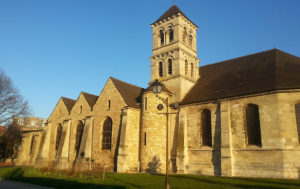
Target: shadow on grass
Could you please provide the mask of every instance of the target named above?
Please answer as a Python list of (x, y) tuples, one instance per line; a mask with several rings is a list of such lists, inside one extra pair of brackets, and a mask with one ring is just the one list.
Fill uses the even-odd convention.
[(300, 184), (299, 180), (278, 180), (272, 179), (272, 180), (267, 179), (263, 179), (263, 180), (259, 178), (237, 178), (240, 180), (255, 182), (262, 183), (266, 183), (264, 184), (268, 183), (272, 184), (285, 185), (285, 186), (287, 185), (291, 186), (298, 187), (300, 188)]
[(256, 182), (256, 180), (251, 180), (236, 178), (238, 179), (232, 178), (227, 178), (230, 180), (223, 180), (226, 178), (222, 178), (222, 181), (218, 179), (215, 178), (217, 177), (195, 177), (188, 175), (173, 175), (169, 177), (184, 179), (193, 180), (193, 181), (205, 183), (215, 185), (219, 185), (223, 186), (228, 187), (251, 189), (281, 189), (286, 188), (286, 184), (284, 183), (279, 183), (276, 185), (280, 184), (282, 186), (273, 186), (277, 183), (272, 183), (273, 185), (270, 185), (270, 183), (261, 181), (262, 182)]
[(99, 189), (125, 189), (125, 187), (124, 186), (116, 185), (109, 185), (90, 183), (83, 183), (75, 181), (70, 180), (58, 179), (54, 178), (34, 177), (23, 177), (24, 171), (22, 168), (18, 168), (6, 173), (6, 174), (2, 176), (3, 179), (12, 180), (27, 183), (43, 186), (44, 186), (61, 189), (82, 189), (87, 188), (92, 189), (96, 188)]
[(81, 183), (76, 181), (72, 181), (56, 179), (52, 178), (32, 177), (20, 177), (17, 179), (12, 179), (14, 180), (26, 183), (34, 184), (44, 186), (51, 187), (59, 189), (82, 189), (86, 188), (91, 189), (115, 189), (125, 189), (125, 187), (124, 186), (112, 185), (95, 184), (91, 183)]
[(108, 176), (106, 176), (106, 177), (119, 182), (129, 185), (135, 188), (142, 188), (142, 187), (133, 183), (128, 182), (114, 177)]

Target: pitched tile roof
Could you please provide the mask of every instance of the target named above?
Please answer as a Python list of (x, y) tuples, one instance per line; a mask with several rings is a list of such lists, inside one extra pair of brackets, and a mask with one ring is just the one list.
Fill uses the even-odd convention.
[(188, 18), (174, 3), (173, 7), (172, 5), (171, 8), (170, 8), (160, 17), (156, 20), (153, 24), (163, 20), (173, 15), (177, 15), (179, 13), (182, 15), (192, 23), (196, 26), (198, 25), (195, 24), (189, 19)]
[(189, 92), (182, 101), (181, 105), (208, 101), (225, 98), (229, 98), (239, 96), (270, 91), (288, 89), (300, 89), (300, 58), (286, 53), (277, 49), (270, 50), (217, 63), (200, 67), (199, 70), (200, 77), (196, 84)]
[(86, 100), (90, 107), (92, 108), (96, 102), (98, 98), (98, 96), (84, 92), (81, 92)]
[(61, 97), (61, 98), (65, 105), (69, 113), (70, 113), (70, 112), (72, 108), (76, 102), (75, 100), (64, 97)]
[(138, 108), (139, 108), (138, 103), (141, 103), (141, 95), (143, 91), (143, 88), (124, 82), (112, 77), (110, 77), (110, 78), (114, 84), (118, 91), (119, 91), (125, 102), (129, 107)]

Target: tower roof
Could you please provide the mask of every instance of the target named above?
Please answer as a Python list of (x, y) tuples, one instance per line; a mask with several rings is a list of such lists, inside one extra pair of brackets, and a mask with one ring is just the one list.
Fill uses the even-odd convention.
[(173, 5), (160, 17), (156, 20), (153, 24), (163, 20), (173, 15), (177, 15), (179, 13), (187, 19), (196, 26), (198, 25), (195, 24), (189, 19), (188, 18), (175, 4)]

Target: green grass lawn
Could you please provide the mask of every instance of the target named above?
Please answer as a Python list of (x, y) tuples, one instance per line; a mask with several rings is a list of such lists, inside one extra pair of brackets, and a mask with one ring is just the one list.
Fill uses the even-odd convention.
[[(75, 188), (84, 189), (86, 188), (91, 189), (95, 188), (116, 189), (136, 189), (140, 188), (151, 189), (157, 189), (164, 188), (164, 175), (134, 174), (125, 174), (107, 173), (104, 181), (102, 180), (100, 175), (95, 174), (83, 175), (78, 174), (74, 176), (68, 176), (61, 172), (43, 172), (37, 169), (26, 167), (11, 167), (7, 168), (0, 168), (0, 178), (40, 185), (56, 188), (71, 189), (77, 189)], [(278, 189), (283, 188), (300, 188), (300, 180), (267, 179), (249, 178), (239, 178), (217, 177), (193, 175), (179, 175), (170, 175), (170, 185), (171, 189), (178, 188), (189, 188), (193, 189), (200, 188), (206, 189), (231, 188), (263, 189), (268, 188)]]

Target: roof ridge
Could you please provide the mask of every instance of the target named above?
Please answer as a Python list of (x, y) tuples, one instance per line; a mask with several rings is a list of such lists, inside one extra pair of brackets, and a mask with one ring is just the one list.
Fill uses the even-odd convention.
[[(224, 63), (229, 61), (238, 60), (244, 58), (246, 58), (250, 56), (257, 55), (269, 52), (276, 51), (282, 52), (286, 54), (290, 55), (292, 54), (287, 53), (276, 48), (274, 48), (272, 49), (266, 50), (254, 53), (241, 56), (236, 58), (232, 58), (218, 62), (213, 63), (201, 66), (198, 68), (201, 68), (214, 65)], [(294, 56), (293, 54), (292, 56)], [(295, 57), (297, 57), (296, 55)]]
[(128, 85), (132, 85), (131, 86), (139, 88), (144, 89), (144, 88), (138, 86), (124, 81), (117, 79), (111, 76), (109, 78), (113, 79), (114, 80), (118, 80), (116, 81), (121, 82)]
[(69, 100), (76, 101), (76, 100), (62, 96), (61, 95), (61, 99), (65, 99)]
[(96, 95), (82, 91), (80, 92), (88, 95), (90, 95), (98, 97), (98, 95)]

